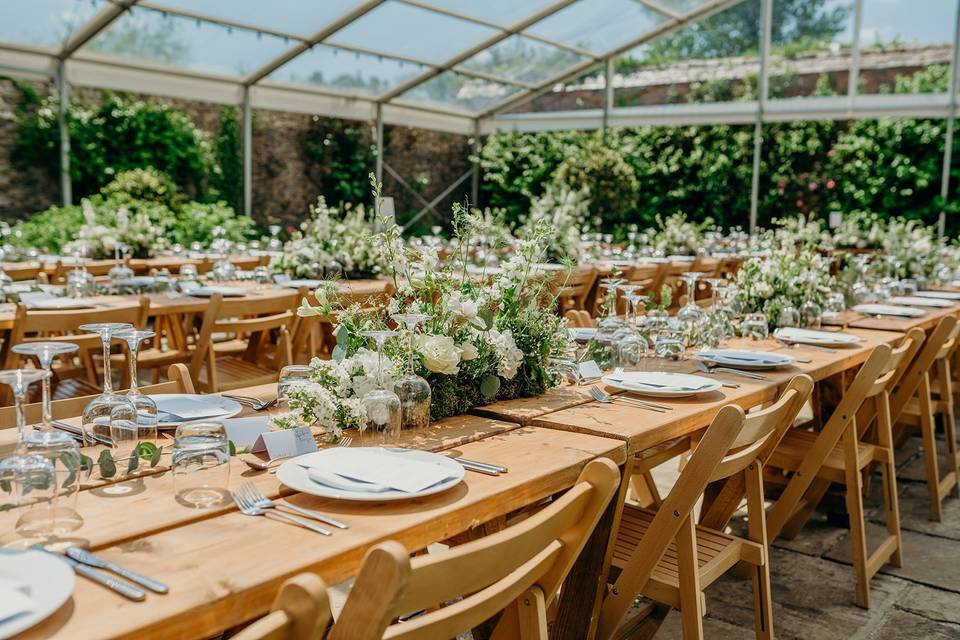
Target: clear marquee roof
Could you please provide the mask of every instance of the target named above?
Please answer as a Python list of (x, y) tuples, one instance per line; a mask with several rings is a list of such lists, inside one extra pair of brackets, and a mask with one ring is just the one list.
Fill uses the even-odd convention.
[(253, 106), (372, 120), (380, 108), (385, 122), (472, 134), (481, 119), (525, 96), (533, 96), (667, 32), (735, 4), (738, 0), (0, 0), (0, 72), (54, 76), (63, 64), (68, 83), (237, 104), (248, 98)]

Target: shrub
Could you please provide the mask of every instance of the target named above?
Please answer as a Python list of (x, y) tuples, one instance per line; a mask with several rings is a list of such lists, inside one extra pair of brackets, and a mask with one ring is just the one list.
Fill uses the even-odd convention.
[(619, 150), (606, 146), (601, 138), (593, 137), (560, 164), (554, 174), (554, 181), (575, 191), (585, 191), (590, 199), (589, 209), (594, 221), (595, 226), (612, 226), (627, 222), (631, 213), (635, 212), (640, 187), (635, 175), (633, 167), (626, 162)]

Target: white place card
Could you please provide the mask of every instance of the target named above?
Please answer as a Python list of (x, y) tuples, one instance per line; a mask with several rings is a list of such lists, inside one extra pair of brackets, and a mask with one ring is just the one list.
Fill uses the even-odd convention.
[(581, 380), (587, 382), (598, 379), (602, 377), (602, 371), (597, 363), (593, 360), (578, 363), (578, 370)]
[(251, 450), (254, 454), (266, 452), (269, 460), (299, 455), (316, 451), (317, 446), (310, 427), (298, 427), (300, 428), (266, 432), (258, 436)]

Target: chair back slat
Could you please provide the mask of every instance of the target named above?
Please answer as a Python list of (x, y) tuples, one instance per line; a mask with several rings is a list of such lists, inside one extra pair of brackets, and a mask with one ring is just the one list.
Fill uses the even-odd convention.
[(293, 577), (282, 585), (271, 607), (271, 613), (254, 622), (233, 636), (234, 640), (316, 640), (322, 638), (332, 618), (331, 609), (325, 584), (317, 575), (309, 573), (304, 573)]
[[(368, 553), (341, 614), (328, 635), (329, 640), (370, 640), (382, 638), (423, 639), (453, 637), (507, 609), (522, 593), (539, 588), (548, 604), (553, 601), (559, 588), (619, 485), (619, 471), (612, 461), (601, 457), (587, 464), (574, 487), (539, 512), (517, 524), (478, 540), (454, 548), (447, 552), (419, 556), (411, 560), (401, 545), (391, 541), (377, 546)], [(397, 615), (427, 608), (427, 613), (401, 624), (392, 624)], [(514, 616), (505, 614), (500, 624), (511, 625)], [(459, 596), (463, 599), (446, 607), (435, 608)]]
[(914, 396), (922, 380), (929, 372), (935, 361), (942, 347), (954, 332), (958, 323), (958, 317), (951, 315), (941, 318), (934, 330), (926, 338), (921, 348), (915, 354), (898, 380), (892, 384), (890, 399), (891, 423), (896, 424), (910, 399)]

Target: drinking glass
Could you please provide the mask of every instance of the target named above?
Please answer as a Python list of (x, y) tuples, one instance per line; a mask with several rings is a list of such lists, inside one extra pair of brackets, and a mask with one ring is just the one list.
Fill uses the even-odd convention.
[(660, 330), (657, 334), (655, 340), (655, 355), (659, 358), (666, 360), (682, 360), (686, 345), (683, 330), (677, 327), (668, 327)]
[(85, 435), (94, 434), (98, 436), (109, 437), (111, 414), (115, 406), (119, 404), (130, 404), (130, 400), (126, 396), (114, 392), (112, 384), (112, 376), (110, 358), (110, 346), (113, 335), (117, 332), (124, 330), (132, 329), (133, 325), (129, 323), (91, 323), (78, 326), (80, 330), (90, 333), (95, 333), (100, 335), (103, 347), (103, 392), (89, 403), (83, 411), (82, 420), (82, 427)]
[(57, 491), (56, 474), (53, 464), (45, 457), (28, 452), (28, 429), (24, 411), (24, 406), (29, 385), (50, 376), (49, 372), (37, 369), (15, 369), (0, 371), (0, 383), (7, 384), (11, 388), (15, 409), (15, 419), (17, 431), (17, 440), (15, 454), (0, 461), (0, 507), (18, 509), (18, 518), (15, 524), (15, 530), (20, 536), (31, 537), (47, 534), (50, 517), (50, 513), (55, 504)]
[(122, 281), (131, 278), (135, 275), (134, 271), (123, 260), (128, 250), (128, 246), (121, 243), (116, 243), (114, 251), (114, 257), (115, 263), (108, 272), (108, 276), (114, 287), (119, 287)]
[(142, 342), (155, 337), (155, 332), (147, 330), (128, 329), (115, 333), (116, 338), (123, 340), (127, 343), (129, 354), (130, 388), (127, 393), (127, 397), (136, 409), (137, 436), (139, 440), (157, 440), (158, 410), (156, 402), (150, 397), (140, 392), (138, 385), (138, 374), (137, 365), (139, 348)]
[(155, 272), (153, 285), (156, 292), (165, 294), (169, 297), (174, 297), (175, 294), (172, 275), (168, 269), (162, 269)]
[(799, 312), (801, 320), (802, 326), (814, 329), (821, 329), (823, 312), (821, 306), (812, 300), (808, 300), (802, 304)]
[(842, 314), (845, 309), (845, 299), (843, 293), (835, 292), (828, 294), (826, 304), (823, 314), (822, 313), (823, 318), (835, 318)]
[(627, 336), (620, 341), (617, 345), (617, 359), (618, 365), (626, 371), (643, 371), (645, 359), (648, 351), (648, 343), (646, 338), (638, 333), (634, 333), (633, 335)]
[(44, 341), (42, 342), (31, 342), (23, 343), (13, 346), (11, 350), (15, 353), (22, 355), (33, 356), (37, 358), (41, 369), (51, 374), (42, 379), (42, 422), (46, 429), (52, 428), (52, 417), (50, 379), (52, 375), (51, 369), (53, 360), (56, 356), (76, 352), (79, 348), (77, 344), (65, 342)]
[(401, 426), (401, 402), (397, 394), (385, 388), (383, 377), (383, 345), (387, 339), (399, 335), (394, 331), (381, 330), (379, 331), (363, 331), (361, 335), (372, 338), (377, 345), (378, 353), (377, 387), (363, 395), (361, 401), (366, 410), (368, 419), (366, 431), (370, 431), (373, 437), (383, 443), (389, 443), (395, 441), (399, 435)]
[(311, 376), (312, 370), (308, 365), (286, 365), (281, 370), (278, 377), (277, 398), (277, 406), (283, 408), (284, 411), (289, 411), (289, 393), (293, 389), (307, 385), (312, 384)]
[[(28, 432), (25, 436), (27, 453), (32, 456), (38, 456), (48, 461), (54, 476), (54, 480), (51, 495), (52, 499), (45, 509), (37, 507), (31, 511), (29, 519), (29, 535), (41, 535), (54, 538), (66, 535), (80, 528), (83, 524), (83, 519), (77, 511), (77, 501), (80, 488), (80, 476), (81, 456), (78, 444), (72, 436), (64, 432), (53, 429)], [(55, 540), (48, 540), (47, 546), (53, 544)]]
[(173, 444), (171, 466), (176, 501), (192, 508), (212, 508), (229, 503), (230, 458), (228, 437), (222, 422), (194, 422), (178, 426)]
[(777, 328), (800, 327), (801, 319), (800, 312), (791, 304), (787, 303), (782, 308), (778, 317)]
[(283, 250), (283, 244), (279, 238), (279, 234), (282, 228), (280, 225), (270, 225), (268, 229), (271, 235), (268, 244), (268, 250), (276, 252)]
[(394, 391), (401, 400), (401, 429), (412, 429), (427, 428), (430, 424), (431, 388), (428, 382), (416, 373), (415, 362), (414, 336), (417, 326), (427, 320), (430, 316), (423, 314), (409, 313), (405, 314), (395, 314), (391, 316), (395, 321), (406, 329), (407, 337), (408, 356), (404, 374), (394, 382)]
[(223, 282), (237, 280), (237, 271), (235, 266), (225, 254), (221, 259), (216, 262), (210, 272), (210, 277), (216, 282)]
[(271, 282), (271, 276), (270, 271), (265, 265), (259, 265), (254, 269), (253, 276), (254, 280), (256, 283), (256, 289), (260, 290), (268, 286)]
[(765, 340), (769, 335), (769, 327), (768, 320), (765, 314), (761, 313), (752, 313), (745, 316), (740, 327), (742, 336), (749, 337), (754, 340)]
[(195, 282), (198, 278), (198, 271), (197, 266), (191, 263), (187, 263), (182, 265), (179, 270), (178, 277), (178, 283), (189, 282)]

